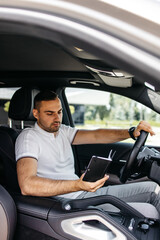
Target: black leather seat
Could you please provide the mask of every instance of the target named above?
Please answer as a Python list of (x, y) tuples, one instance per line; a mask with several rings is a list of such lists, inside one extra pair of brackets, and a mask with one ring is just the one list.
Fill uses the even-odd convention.
[(18, 132), (8, 127), (2, 127), (1, 125), (0, 130), (0, 137), (1, 141), (0, 148), (0, 159), (1, 159), (3, 163), (4, 175), (4, 184), (8, 191), (15, 192), (20, 192), (20, 191), (17, 179), (16, 169), (15, 152), (14, 147), (15, 149), (15, 141), (18, 135)]
[[(5, 179), (4, 182), (5, 186), (9, 191), (14, 192), (20, 192), (20, 191), (17, 178), (16, 168), (15, 153), (15, 142), (17, 137), (21, 130), (19, 129), (15, 129), (7, 127), (1, 126), (0, 129), (0, 139), (2, 140), (0, 146), (0, 159), (2, 160), (4, 168), (4, 175)], [(33, 102), (34, 97), (38, 92), (38, 90), (34, 89), (32, 90), (28, 88), (22, 88), (18, 90), (17, 90), (13, 96), (10, 103), (9, 112), (9, 117), (11, 120), (28, 121), (35, 121), (35, 120), (32, 114)]]
[(9, 118), (13, 120), (28, 121), (33, 121), (37, 120), (33, 117), (32, 111), (34, 102), (34, 98), (39, 91), (38, 89), (24, 88), (23, 87), (21, 88), (15, 92), (11, 100), (9, 108)]
[(13, 200), (7, 191), (0, 185), (0, 239), (3, 240), (12, 240), (13, 238), (14, 233), (16, 225), (17, 218), (17, 214), (15, 204)]

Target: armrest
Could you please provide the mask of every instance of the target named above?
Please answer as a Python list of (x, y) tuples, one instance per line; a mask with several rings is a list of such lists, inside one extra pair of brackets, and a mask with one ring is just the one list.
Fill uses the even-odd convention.
[(61, 205), (60, 201), (57, 201), (56, 199), (37, 197), (26, 196), (18, 195), (19, 196), (14, 196), (14, 198), (16, 205), (18, 213), (24, 214), (29, 216), (38, 218), (42, 219), (47, 220), (49, 212), (51, 208), (58, 204)]
[(95, 197), (90, 198), (82, 199), (69, 200), (62, 203), (62, 208), (66, 210), (81, 209), (86, 209), (91, 206), (95, 206), (107, 203), (111, 204), (116, 207), (120, 209), (121, 213), (126, 214), (131, 214), (134, 218), (134, 216), (136, 217), (143, 218), (144, 216), (139, 212), (123, 201), (116, 197), (109, 195), (104, 195)]

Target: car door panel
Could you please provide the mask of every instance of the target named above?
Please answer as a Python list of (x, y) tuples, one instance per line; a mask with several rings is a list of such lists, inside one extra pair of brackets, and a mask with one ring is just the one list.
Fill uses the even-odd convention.
[[(134, 144), (130, 143), (118, 142), (119, 143), (103, 144), (89, 144), (76, 146), (75, 152), (76, 154), (76, 171), (79, 176), (84, 172), (92, 156), (95, 155), (103, 157), (107, 157), (108, 156), (111, 149), (112, 149), (113, 153), (115, 150), (116, 152), (113, 158), (112, 164), (110, 165), (108, 173), (110, 177), (106, 184), (114, 184), (121, 184), (120, 180), (119, 179), (120, 172), (126, 161), (127, 160), (131, 150)], [(128, 179), (127, 183), (140, 181), (144, 181), (149, 180), (148, 177), (142, 176), (138, 176), (140, 177), (133, 177)], [(154, 147), (154, 148), (159, 151), (160, 150), (158, 147)], [(147, 147), (152, 148), (154, 146), (150, 146), (146, 145)]]
[(76, 151), (77, 157), (79, 164), (79, 168), (80, 166), (81, 173), (85, 170), (89, 162), (90, 158), (94, 155), (100, 156), (102, 157), (106, 157), (108, 156), (111, 149), (112, 149), (113, 153), (115, 150), (116, 152), (113, 158), (113, 161), (110, 168), (110, 172), (116, 174), (117, 176), (121, 168), (124, 164), (124, 161), (119, 161), (122, 160), (126, 160), (128, 156), (133, 145), (129, 143), (121, 143), (117, 142), (119, 143), (105, 144), (89, 144), (76, 146)]

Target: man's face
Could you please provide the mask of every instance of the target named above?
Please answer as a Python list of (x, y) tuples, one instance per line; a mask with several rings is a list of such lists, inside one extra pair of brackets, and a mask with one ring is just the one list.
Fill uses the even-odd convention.
[(53, 133), (58, 131), (60, 127), (62, 120), (62, 109), (61, 102), (58, 97), (54, 100), (46, 101), (41, 101), (39, 108), (40, 109), (33, 109), (33, 114), (34, 116), (37, 120), (38, 125), (43, 129), (48, 132), (49, 132)]

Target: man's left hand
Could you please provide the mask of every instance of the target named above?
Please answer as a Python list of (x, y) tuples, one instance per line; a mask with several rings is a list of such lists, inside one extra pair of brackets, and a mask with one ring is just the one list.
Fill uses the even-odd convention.
[(143, 130), (150, 133), (151, 136), (155, 135), (154, 131), (153, 131), (151, 126), (148, 122), (144, 121), (140, 121), (140, 122), (137, 126), (133, 133), (135, 138), (136, 138), (140, 135), (140, 131)]

